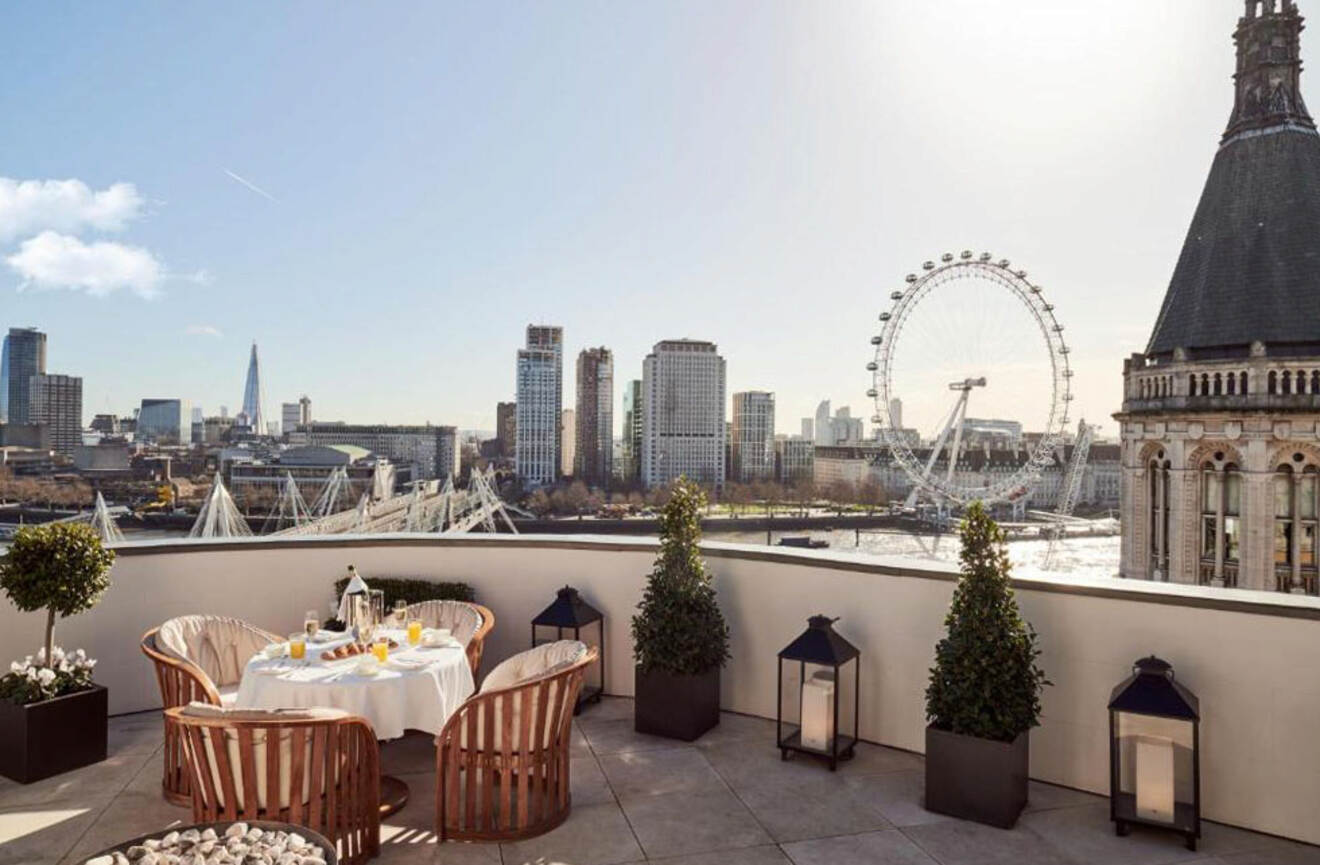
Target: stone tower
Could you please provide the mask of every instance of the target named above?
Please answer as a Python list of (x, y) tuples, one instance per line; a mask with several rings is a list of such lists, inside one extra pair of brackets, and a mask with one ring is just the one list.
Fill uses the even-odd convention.
[(1320, 460), (1320, 137), (1301, 97), (1299, 39), (1304, 23), (1292, 0), (1248, 1), (1234, 35), (1237, 52), (1234, 107), (1145, 351), (1124, 361), (1124, 403), (1116, 417), (1122, 428), (1122, 575), (1126, 577), (1317, 594), (1317, 525)]

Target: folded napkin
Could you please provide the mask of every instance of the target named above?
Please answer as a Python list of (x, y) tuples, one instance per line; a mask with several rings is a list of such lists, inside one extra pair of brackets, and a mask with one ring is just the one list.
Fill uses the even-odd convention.
[(414, 671), (422, 669), (428, 666), (427, 662), (421, 660), (404, 658), (390, 658), (386, 665), (392, 668), (404, 671)]
[(264, 647), (261, 654), (267, 659), (274, 659), (282, 657), (287, 653), (288, 647), (286, 643), (271, 643)]

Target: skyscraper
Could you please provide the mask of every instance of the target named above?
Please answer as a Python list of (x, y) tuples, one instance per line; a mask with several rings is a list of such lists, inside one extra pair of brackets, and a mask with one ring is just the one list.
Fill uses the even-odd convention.
[(573, 476), (576, 451), (576, 439), (577, 419), (575, 409), (562, 409), (561, 415), (560, 438), (562, 445), (560, 473), (565, 476)]
[(725, 476), (726, 423), (725, 362), (714, 343), (682, 339), (658, 342), (643, 364), (643, 420), (642, 479), (647, 486), (666, 484), (680, 476), (717, 488), (722, 488)]
[(815, 444), (820, 445), (834, 445), (833, 426), (831, 416), (830, 400), (823, 400), (817, 407), (814, 426), (815, 430)]
[(33, 328), (11, 328), (5, 340), (5, 353), (6, 367), (5, 388), (7, 396), (7, 422), (16, 425), (23, 425), (36, 422), (30, 419), (31, 389), (31, 377), (46, 373), (47, 335)]
[(246, 379), (243, 401), (241, 410), (254, 433), (260, 435), (266, 433), (266, 420), (263, 410), (263, 399), (257, 345), (254, 340), (251, 348), (250, 359)]
[(299, 403), (286, 403), (281, 403), (281, 432), (286, 435), (295, 431), (299, 425), (301, 413), (301, 408)]
[(562, 327), (528, 325), (526, 332), (526, 347), (517, 352), (515, 473), (529, 489), (552, 483), (559, 477), (562, 455), (561, 425), (562, 421)]
[(176, 445), (190, 443), (192, 430), (190, 405), (187, 400), (175, 399), (143, 399), (138, 414), (135, 435), (137, 441), (152, 442), (162, 445)]
[(1233, 36), (1237, 51), (1233, 107), (1145, 350), (1131, 355), (1124, 363), (1124, 402), (1118, 415), (1122, 438), (1120, 574), (1124, 577), (1241, 588), (1317, 594), (1317, 525), (1320, 454), (1314, 433), (1320, 418), (1320, 273), (1314, 264), (1320, 228), (1320, 138), (1299, 91), (1301, 17), (1293, 0), (1247, 3)]
[(576, 373), (576, 442), (574, 452), (574, 475), (589, 485), (608, 486), (613, 476), (613, 382), (612, 353), (606, 347), (585, 349), (578, 355)]
[(304, 426), (312, 423), (312, 418), (311, 399), (305, 394), (300, 397), (298, 404), (299, 406), (299, 413), (298, 424)]
[(43, 373), (30, 377), (30, 392), (29, 422), (47, 427), (51, 449), (61, 454), (72, 456), (76, 448), (82, 444), (82, 378), (73, 376)]
[(623, 480), (631, 482), (640, 479), (640, 464), (642, 449), (643, 425), (643, 382), (639, 380), (630, 380), (624, 390), (623, 407), (623, 456), (626, 462)]
[(732, 462), (731, 477), (741, 483), (753, 483), (772, 479), (775, 472), (775, 397), (773, 393), (756, 391), (734, 393), (732, 400), (731, 451)]
[(506, 458), (513, 457), (516, 438), (516, 402), (497, 402), (496, 435), (498, 444), (499, 456)]

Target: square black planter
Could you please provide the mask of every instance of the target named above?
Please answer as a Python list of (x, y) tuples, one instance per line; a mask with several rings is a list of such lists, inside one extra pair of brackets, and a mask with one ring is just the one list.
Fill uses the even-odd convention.
[(94, 684), (90, 689), (27, 705), (18, 705), (8, 701), (0, 701), (0, 774), (21, 783), (30, 783), (104, 760), (107, 754), (108, 690)]
[(640, 668), (635, 668), (635, 728), (636, 732), (688, 741), (694, 741), (719, 723), (720, 667), (700, 675), (676, 675), (656, 670), (644, 673)]
[(1029, 761), (1029, 732), (1022, 732), (1012, 743), (957, 734), (927, 726), (926, 730), (925, 785), (925, 806), (928, 810), (1001, 828), (1012, 828), (1027, 801)]

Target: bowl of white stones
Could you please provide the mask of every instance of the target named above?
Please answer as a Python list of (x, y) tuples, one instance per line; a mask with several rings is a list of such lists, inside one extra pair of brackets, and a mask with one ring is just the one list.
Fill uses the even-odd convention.
[(338, 865), (335, 847), (323, 836), (309, 829), (292, 824), (266, 821), (246, 821), (197, 824), (170, 828), (117, 844), (85, 860), (83, 865)]

